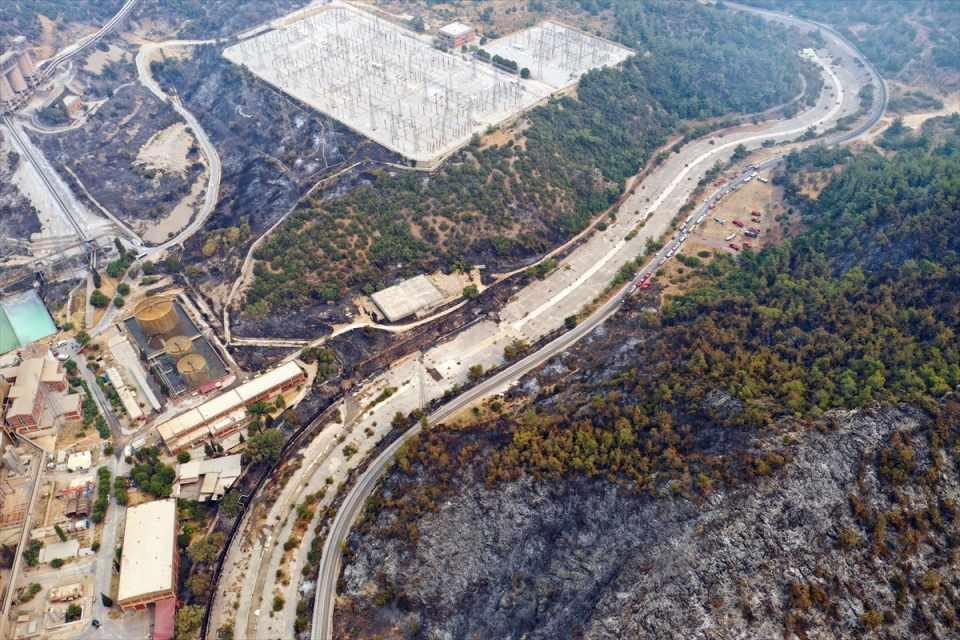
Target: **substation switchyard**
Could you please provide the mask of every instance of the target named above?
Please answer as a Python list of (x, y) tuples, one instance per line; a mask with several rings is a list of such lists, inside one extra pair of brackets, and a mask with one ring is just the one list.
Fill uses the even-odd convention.
[(336, 119), (352, 129), (421, 166), (433, 166), (470, 140), (471, 136), (509, 119), (540, 103), (557, 90), (569, 86), (590, 68), (617, 64), (633, 53), (628, 49), (550, 21), (486, 44), (483, 48), (531, 69), (530, 81), (469, 55), (438, 50), (409, 30), (342, 2), (335, 2), (317, 12), (278, 29), (268, 31), (224, 50), (225, 57), (300, 101)]
[(548, 85), (554, 89), (562, 89), (577, 83), (582, 75), (594, 68), (619, 64), (633, 54), (632, 50), (594, 35), (588, 34), (551, 20), (546, 20), (536, 25), (488, 42), (483, 48), (491, 54), (515, 61), (520, 68), (529, 68), (532, 78)]

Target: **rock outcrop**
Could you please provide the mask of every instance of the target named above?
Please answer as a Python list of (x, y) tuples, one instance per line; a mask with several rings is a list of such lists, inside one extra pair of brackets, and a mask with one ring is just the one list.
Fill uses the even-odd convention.
[[(863, 633), (872, 611), (897, 610), (896, 564), (870, 554), (850, 510), (851, 495), (861, 495), (870, 508), (883, 512), (896, 506), (874, 461), (895, 432), (914, 445), (918, 459), (929, 458), (924, 446), (927, 417), (908, 409), (888, 408), (835, 415), (834, 430), (811, 431), (792, 447), (793, 459), (777, 472), (730, 491), (716, 491), (701, 504), (679, 497), (640, 495), (604, 479), (551, 481), (523, 480), (488, 487), (467, 467), (438, 509), (417, 521), (418, 542), (384, 535), (398, 515), (386, 509), (351, 539), (343, 579), (347, 601), (337, 608), (338, 637), (364, 637), (373, 632), (431, 638), (772, 638), (808, 628), (820, 630), (809, 637), (851, 637)], [(913, 574), (924, 574), (942, 562), (943, 540), (933, 536), (907, 561)], [(905, 487), (896, 495), (900, 503), (921, 510), (939, 504), (934, 494)], [(431, 479), (393, 473), (382, 490), (386, 497)], [(888, 616), (886, 629), (894, 637), (912, 637), (912, 615)], [(956, 470), (951, 464), (937, 495), (957, 495)], [(919, 596), (907, 604), (920, 611), (933, 605)], [(933, 621), (933, 635), (947, 636), (938, 622)]]

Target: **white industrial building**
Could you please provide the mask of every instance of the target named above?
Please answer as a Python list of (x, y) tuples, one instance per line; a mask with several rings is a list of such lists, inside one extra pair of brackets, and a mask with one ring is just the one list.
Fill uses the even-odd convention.
[(176, 532), (177, 523), (176, 500), (171, 498), (144, 503), (127, 509), (124, 534), (117, 603), (122, 610), (145, 609), (149, 605), (162, 601), (175, 599), (177, 566)]
[(175, 483), (173, 489), (173, 497), (201, 502), (220, 500), (239, 478), (242, 472), (242, 458), (239, 454), (218, 458), (186, 462), (177, 466)]
[(419, 275), (372, 294), (371, 299), (389, 321), (395, 322), (436, 306), (444, 301), (444, 295), (434, 283), (425, 275)]

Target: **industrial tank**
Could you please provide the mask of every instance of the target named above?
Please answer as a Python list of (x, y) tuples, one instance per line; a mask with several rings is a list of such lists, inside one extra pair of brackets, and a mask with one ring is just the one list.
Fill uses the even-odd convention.
[(146, 334), (151, 336), (170, 333), (177, 327), (178, 319), (175, 307), (171, 298), (165, 297), (152, 297), (144, 300), (137, 305), (134, 310), (134, 316)]
[(175, 359), (179, 359), (193, 351), (193, 344), (191, 339), (185, 336), (175, 336), (164, 341), (164, 350)]
[(191, 353), (181, 357), (177, 364), (177, 371), (187, 382), (189, 386), (194, 387), (202, 385), (209, 380), (209, 372), (206, 360), (199, 354), (195, 353)]

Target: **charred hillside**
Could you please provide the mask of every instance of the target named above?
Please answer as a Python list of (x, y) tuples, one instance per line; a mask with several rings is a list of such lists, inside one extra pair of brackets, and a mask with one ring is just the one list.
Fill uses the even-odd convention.
[[(703, 285), (656, 308), (654, 299), (636, 300), (593, 335), (517, 386), (508, 396), (479, 409), (470, 425), (434, 429), (404, 449), (349, 542), (336, 621), (339, 637), (689, 637), (694, 638), (807, 636), (948, 637), (958, 632), (957, 512), (960, 358), (956, 336), (960, 317), (960, 169), (955, 122), (939, 122), (891, 157), (867, 151), (855, 157), (816, 149), (792, 156), (783, 180), (806, 230), (780, 246), (730, 259), (712, 258), (695, 268)], [(794, 181), (806, 169), (829, 163), (845, 164), (815, 201), (802, 197)]]

